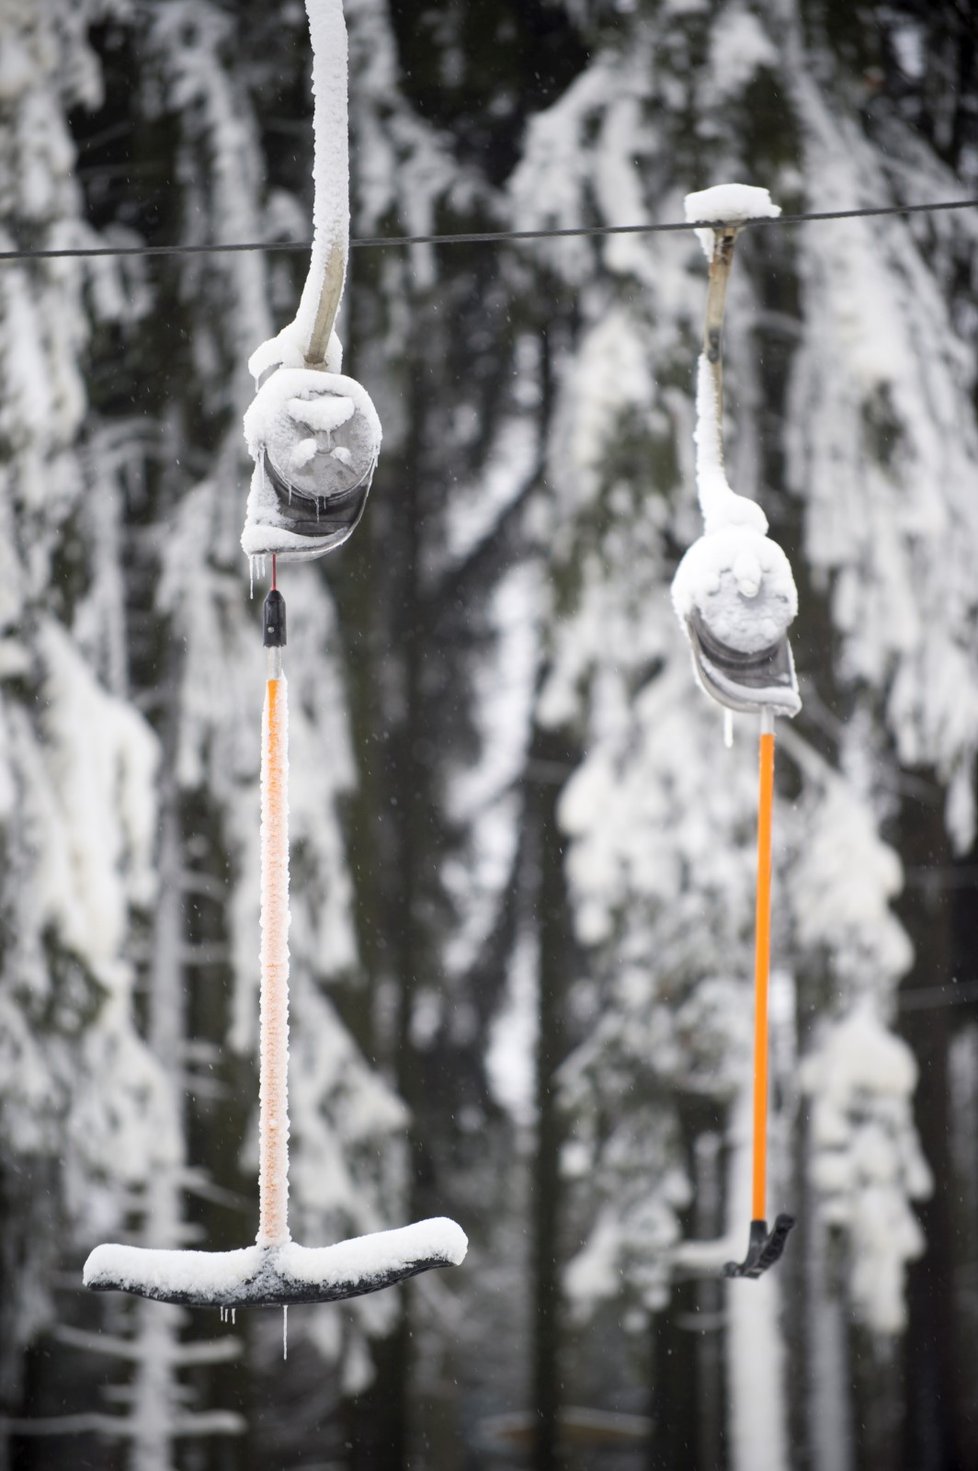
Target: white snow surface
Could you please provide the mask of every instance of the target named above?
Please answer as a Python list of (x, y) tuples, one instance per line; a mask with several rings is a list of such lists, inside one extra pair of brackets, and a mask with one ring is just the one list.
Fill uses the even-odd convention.
[[(839, 220), (821, 240), (811, 230), (799, 234), (799, 269), (806, 328), (793, 364), (785, 422), (786, 476), (790, 489), (804, 499), (806, 559), (831, 593), (833, 620), (842, 642), (841, 672), (848, 681), (883, 692), (886, 725), (904, 765), (935, 765), (947, 788), (947, 826), (958, 848), (967, 849), (975, 832), (974, 770), (978, 738), (975, 548), (978, 538), (978, 503), (973, 493), (978, 444), (973, 410), (975, 374), (972, 331), (955, 317), (938, 282), (949, 277), (953, 248), (974, 251), (975, 226), (971, 212), (924, 237), (909, 220), (884, 230), (875, 219)], [(805, 176), (813, 199), (830, 197), (838, 208), (857, 208), (880, 200), (879, 154), (856, 122), (831, 106), (800, 56), (790, 55), (788, 71), (806, 138)], [(948, 175), (922, 158), (918, 189), (947, 188)]]
[(354, 404), (351, 397), (337, 394), (328, 396), (321, 394), (314, 398), (292, 398), (287, 405), (288, 413), (294, 421), (307, 425), (311, 430), (323, 432), (330, 435), (348, 421), (354, 413)]
[[(244, 417), (245, 440), (252, 457), (257, 459), (265, 447), (278, 467), (288, 468), (295, 443), (307, 438), (310, 430), (323, 437), (321, 447), (326, 454), (336, 447), (333, 436), (340, 435), (340, 441), (350, 452), (357, 479), (372, 469), (378, 457), (382, 433), (379, 417), (367, 390), (352, 377), (310, 369), (283, 367), (270, 376), (257, 392)], [(350, 463), (344, 461), (349, 479)]]
[[(768, 35), (759, 17), (737, 0), (731, 0), (712, 21), (710, 28), (710, 69), (713, 94), (721, 98), (733, 97), (742, 92), (761, 68), (775, 69), (780, 65), (778, 49)], [(727, 185), (719, 188), (743, 187)]]
[[(914, 957), (906, 935), (890, 907), (903, 888), (903, 870), (897, 854), (880, 838), (873, 815), (849, 784), (834, 776), (825, 778), (818, 794), (805, 801), (797, 815), (805, 833), (794, 864), (792, 887), (797, 896), (795, 928), (799, 944), (813, 954), (831, 943), (836, 953), (833, 967), (837, 991), (844, 997), (869, 993), (884, 1003), (896, 981), (908, 971)], [(787, 749), (795, 748), (791, 732), (782, 733)]]
[(242, 1306), (257, 1296), (256, 1277), (267, 1266), (286, 1284), (308, 1285), (313, 1301), (317, 1292), (407, 1273), (419, 1262), (458, 1266), (466, 1255), (468, 1243), (462, 1228), (448, 1218), (437, 1217), (404, 1227), (353, 1238), (324, 1248), (306, 1248), (292, 1241), (270, 1248), (259, 1245), (223, 1252), (156, 1250), (111, 1243), (98, 1246), (88, 1255), (83, 1274), (84, 1285), (94, 1290), (121, 1290), (166, 1298), (188, 1296), (196, 1300)]
[(698, 495), (704, 518), (704, 535), (691, 545), (678, 567), (671, 587), (674, 606), (684, 632), (690, 614), (697, 608), (716, 637), (745, 653), (771, 646), (784, 634), (798, 611), (797, 591), (790, 565), (782, 549), (766, 535), (768, 522), (759, 504), (732, 491), (723, 468), (721, 433), (716, 390), (709, 361), (701, 354), (697, 373), (696, 470)]
[(314, 135), (314, 234), (310, 265), (294, 324), (300, 342), (307, 344), (312, 333), (328, 264), (335, 258), (342, 259), (344, 276), (349, 245), (348, 46), (342, 0), (305, 0), (313, 55)]
[(318, 496), (340, 494), (371, 476), (379, 456), (382, 432), (379, 418), (368, 392), (353, 378), (312, 369), (280, 367), (261, 385), (244, 416), (244, 432), (249, 451), (255, 460), (241, 544), (247, 556), (258, 556), (270, 552), (319, 555), (309, 538), (291, 530), (280, 513), (278, 499), (265, 472), (261, 457), (266, 450), (277, 471), (300, 491)]
[[(285, 325), (276, 335), (260, 343), (248, 358), (248, 371), (257, 383), (268, 373), (280, 367), (295, 368), (307, 368), (303, 341), (296, 320)], [(331, 334), (324, 366), (327, 372), (338, 373), (342, 370), (343, 347), (334, 330)]]
[[(704, 221), (738, 224), (750, 219), (777, 218), (781, 213), (781, 208), (772, 202), (769, 191), (765, 188), (735, 183), (719, 185), (686, 194), (684, 201), (685, 217), (691, 224)], [(714, 244), (714, 230), (700, 227), (695, 233), (708, 259), (712, 259)]]
[(762, 536), (767, 533), (768, 523), (763, 510), (755, 501), (734, 492), (728, 482), (723, 462), (721, 409), (711, 366), (705, 355), (701, 353), (697, 366), (696, 395), (696, 425), (695, 429), (697, 493), (704, 520), (704, 530), (709, 533), (732, 526), (749, 528)]

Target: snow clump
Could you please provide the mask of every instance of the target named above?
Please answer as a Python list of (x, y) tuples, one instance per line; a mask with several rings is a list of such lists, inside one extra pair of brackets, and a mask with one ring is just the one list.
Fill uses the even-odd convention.
[[(685, 216), (689, 223), (706, 222), (729, 224), (741, 224), (751, 219), (776, 218), (781, 215), (781, 207), (773, 203), (766, 188), (734, 183), (729, 183), (686, 194), (684, 202)], [(710, 228), (698, 228), (695, 233), (708, 260), (712, 259), (714, 247), (714, 230)]]
[(767, 536), (768, 522), (759, 504), (732, 491), (723, 467), (717, 394), (709, 361), (701, 354), (698, 367), (695, 432), (697, 489), (704, 520), (704, 534), (689, 548), (678, 567), (672, 585), (673, 604), (684, 631), (694, 610), (699, 611), (718, 640), (748, 654), (770, 646), (783, 636), (796, 614), (799, 600), (790, 565), (784, 551)]

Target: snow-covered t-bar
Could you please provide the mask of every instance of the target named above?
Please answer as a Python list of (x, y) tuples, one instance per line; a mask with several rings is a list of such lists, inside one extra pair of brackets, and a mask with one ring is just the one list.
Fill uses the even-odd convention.
[(314, 235), (310, 266), (294, 325), (309, 367), (326, 363), (330, 335), (344, 287), (349, 244), (348, 69), (348, 44), (341, 0), (306, 0), (313, 55), (314, 133)]
[(288, 1058), (289, 1038), (289, 799), (287, 686), (282, 663), (285, 629), (285, 605), (274, 579), (275, 560), (305, 560), (335, 548), (351, 534), (363, 511), (379, 449), (382, 428), (369, 396), (359, 383), (340, 374), (341, 347), (332, 330), (344, 284), (349, 234), (349, 177), (347, 123), (347, 45), (342, 0), (306, 0), (314, 57), (315, 133), (315, 239), (308, 278), (294, 322), (257, 351), (249, 363), (260, 386), (245, 419), (246, 436), (255, 464), (241, 545), (253, 562), (273, 557), (273, 586), (265, 602), (265, 643), (269, 657), (261, 741), (261, 875), (259, 1158), (259, 1226), (255, 1246), (223, 1252), (164, 1250), (105, 1243), (92, 1251), (84, 1267), (84, 1285), (99, 1291), (118, 1290), (171, 1303), (228, 1308), (337, 1300), (373, 1292), (429, 1269), (459, 1264), (466, 1257), (467, 1237), (453, 1220), (435, 1218), (314, 1249), (292, 1242), (288, 1222), (289, 1168)]
[(206, 1307), (278, 1306), (341, 1300), (380, 1290), (429, 1269), (460, 1264), (467, 1252), (467, 1237), (457, 1224), (446, 1218), (433, 1218), (405, 1227), (354, 1238), (324, 1248), (307, 1248), (290, 1241), (269, 1248), (258, 1245), (222, 1252), (187, 1250), (156, 1250), (116, 1244), (100, 1245), (90, 1255), (84, 1267), (84, 1285), (96, 1291), (118, 1290), (169, 1303)]
[(427, 1270), (461, 1263), (468, 1243), (460, 1227), (448, 1219), (437, 1218), (320, 1248), (305, 1248), (291, 1241), (288, 1225), (289, 1120), (287, 1096), (289, 927), (287, 684), (281, 668), (281, 649), (269, 648), (270, 664), (262, 723), (259, 1170), (259, 1227), (256, 1246), (223, 1252), (158, 1250), (115, 1244), (100, 1245), (90, 1254), (84, 1269), (84, 1284), (95, 1291), (119, 1290), (171, 1303), (228, 1308), (337, 1300), (370, 1293)]

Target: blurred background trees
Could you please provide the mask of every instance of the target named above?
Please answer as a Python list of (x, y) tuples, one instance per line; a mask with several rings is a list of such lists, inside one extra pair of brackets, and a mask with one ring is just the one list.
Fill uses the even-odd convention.
[[(978, 743), (975, 211), (756, 228), (742, 236), (728, 311), (728, 433), (733, 486), (760, 499), (796, 569), (802, 605), (793, 640), (806, 708), (779, 744), (773, 1203), (801, 1215), (782, 1266), (761, 1284), (722, 1284), (717, 1267), (745, 1246), (755, 756), (749, 721), (726, 750), (718, 715), (696, 689), (667, 592), (676, 561), (699, 528), (692, 483), (692, 377), (704, 297), (704, 257), (686, 233), (354, 250), (342, 326), (347, 365), (375, 397), (386, 439), (366, 519), (339, 556), (288, 572), (292, 701), (295, 1229), (309, 1245), (444, 1210), (473, 1241), (465, 1267), (353, 1306), (294, 1311), (285, 1365), (274, 1313), (225, 1326), (197, 1314), (82, 1294), (79, 1264), (97, 1239), (243, 1246), (254, 1234), (259, 596), (237, 547), (247, 470), (239, 419), (251, 396), (247, 354), (292, 315), (306, 265), (301, 251), (0, 261), (0, 1349), (3, 1453), (9, 1467), (506, 1467), (956, 1468), (975, 1464), (978, 1414), (968, 1356), (978, 1298), (975, 754)], [(651, 0), (613, 3), (349, 0), (354, 236), (678, 220), (686, 191), (731, 178), (766, 185), (787, 213), (958, 198), (978, 193), (978, 87), (969, 7)], [(312, 136), (306, 16), (297, 2), (6, 0), (0, 12), (0, 245), (7, 250), (307, 239)]]

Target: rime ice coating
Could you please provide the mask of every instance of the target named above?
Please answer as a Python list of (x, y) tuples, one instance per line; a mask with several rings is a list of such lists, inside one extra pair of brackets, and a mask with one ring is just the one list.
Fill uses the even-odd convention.
[(287, 681), (284, 676), (267, 679), (263, 715), (261, 789), (261, 880), (259, 1166), (260, 1223), (257, 1239), (259, 1247), (283, 1245), (289, 1238), (287, 1219), (288, 1189), (288, 987), (289, 965), (288, 739)]
[(745, 652), (754, 652), (769, 646), (782, 636), (797, 613), (797, 591), (788, 559), (781, 548), (766, 535), (768, 521), (757, 503), (732, 491), (723, 468), (717, 398), (709, 363), (703, 355), (699, 360), (696, 405), (697, 490), (704, 517), (704, 534), (688, 550), (679, 565), (672, 584), (673, 603), (684, 630), (694, 609), (704, 616), (716, 638)]
[(260, 388), (244, 416), (244, 432), (249, 451), (256, 462), (251, 484), (241, 545), (250, 557), (272, 552), (293, 557), (318, 556), (322, 548), (310, 545), (310, 538), (291, 529), (262, 463), (265, 452), (296, 489), (306, 495), (341, 496), (358, 483), (369, 483), (379, 455), (382, 431), (379, 418), (367, 391), (356, 380), (342, 375), (303, 368), (280, 367)]
[(313, 58), (314, 134), (314, 201), (313, 212), (314, 234), (310, 265), (294, 324), (304, 346), (311, 340), (326, 271), (337, 262), (342, 273), (338, 288), (341, 295), (349, 243), (348, 47), (342, 0), (306, 0)]
[(120, 1290), (147, 1298), (196, 1306), (238, 1307), (338, 1300), (376, 1291), (424, 1270), (461, 1264), (468, 1246), (466, 1235), (456, 1223), (440, 1216), (397, 1229), (354, 1238), (324, 1248), (307, 1248), (290, 1241), (276, 1247), (255, 1246), (224, 1252), (153, 1250), (118, 1244), (103, 1244), (94, 1249), (85, 1263), (83, 1279), (86, 1287), (98, 1291)]
[(723, 465), (720, 408), (711, 367), (705, 356), (701, 355), (698, 362), (694, 442), (697, 450), (696, 463), (697, 492), (704, 519), (704, 530), (708, 534), (731, 525), (749, 527), (764, 536), (768, 528), (767, 518), (758, 503), (734, 492), (728, 483)]
[[(318, 313), (326, 290), (338, 305), (344, 285), (349, 246), (348, 42), (342, 0), (306, 0), (312, 55), (314, 159), (313, 241), (309, 268), (295, 318), (277, 336), (260, 345), (249, 361), (249, 369), (256, 379), (278, 364), (297, 367), (310, 365), (310, 347), (316, 334)], [(334, 332), (323, 355), (316, 359), (330, 372), (340, 372), (343, 350)]]
[(339, 1300), (377, 1291), (417, 1273), (462, 1262), (468, 1242), (459, 1225), (445, 1218), (435, 1218), (395, 1230), (353, 1238), (330, 1247), (307, 1248), (290, 1241), (287, 1217), (289, 1150), (287, 1079), (288, 1060), (289, 882), (288, 823), (288, 689), (280, 665), (273, 665), (266, 687), (262, 734), (261, 803), (261, 983), (259, 1156), (260, 1218), (256, 1246), (225, 1252), (158, 1250), (118, 1244), (102, 1244), (89, 1255), (82, 1277), (86, 1286), (99, 1291), (119, 1290), (170, 1303), (228, 1308)]

